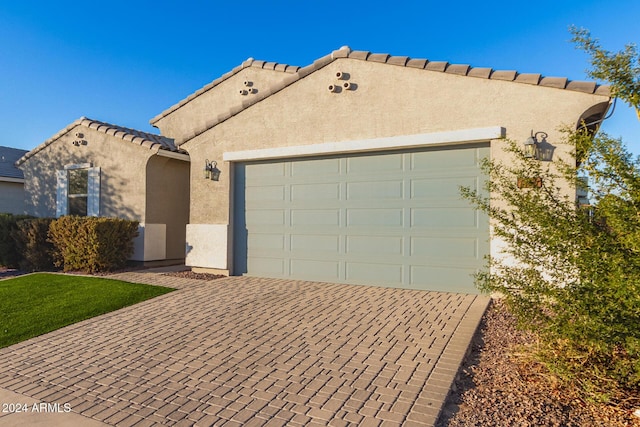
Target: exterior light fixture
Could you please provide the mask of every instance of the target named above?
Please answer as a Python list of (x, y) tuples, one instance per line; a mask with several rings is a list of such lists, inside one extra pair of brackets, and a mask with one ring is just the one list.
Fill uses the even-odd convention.
[(205, 166), (203, 169), (203, 175), (204, 179), (209, 179), (215, 181), (219, 181), (220, 176), (221, 172), (217, 167), (217, 163), (216, 161), (212, 161), (210, 162), (207, 158), (205, 161)]
[[(524, 143), (524, 154), (526, 158), (534, 158), (538, 160), (542, 160), (549, 161), (551, 160), (546, 152), (547, 150), (542, 150), (540, 144), (545, 143), (548, 136), (548, 134), (542, 131), (536, 132), (535, 135), (532, 129), (531, 135)], [(540, 142), (538, 139), (538, 135), (542, 138)]]

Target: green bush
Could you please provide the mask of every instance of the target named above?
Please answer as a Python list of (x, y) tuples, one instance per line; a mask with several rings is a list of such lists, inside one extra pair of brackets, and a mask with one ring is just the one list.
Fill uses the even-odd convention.
[(19, 268), (20, 256), (16, 247), (16, 243), (12, 235), (17, 229), (17, 223), (22, 220), (33, 217), (25, 215), (17, 215), (2, 213), (0, 216), (0, 266), (11, 268)]
[(127, 261), (133, 252), (133, 240), (137, 235), (138, 222), (112, 218), (64, 216), (52, 222), (49, 231), (49, 238), (56, 248), (56, 252), (54, 260), (56, 266), (63, 266), (64, 271), (80, 271), (91, 273), (114, 270), (125, 266)]
[[(511, 162), (487, 161), (483, 165), (490, 178), (487, 185), (489, 197), (467, 188), (461, 192), (480, 209), (488, 213), (492, 221), (492, 235), (506, 243), (502, 253), (489, 256), (487, 270), (477, 275), (477, 283), (481, 290), (502, 295), (521, 325), (539, 336), (538, 354), (546, 366), (565, 380), (579, 387), (588, 398), (635, 406), (640, 404), (640, 244), (640, 159), (627, 150), (622, 141), (599, 132), (584, 122), (578, 130), (567, 129), (567, 141), (574, 150), (572, 159), (554, 160), (553, 166), (526, 156), (519, 143), (507, 142), (507, 149), (512, 155)], [(629, 45), (622, 51), (614, 53), (603, 50), (586, 30), (573, 29), (574, 41), (590, 55), (594, 69), (589, 75), (609, 82), (613, 94), (640, 112), (640, 56), (634, 45)], [(567, 182), (575, 188), (584, 185), (579, 177), (589, 177), (589, 208), (578, 204), (572, 192), (560, 190)], [(519, 188), (518, 180), (541, 182), (539, 186)]]
[(17, 252), (20, 257), (19, 266), (20, 270), (33, 271), (37, 271), (52, 270), (54, 266), (53, 260), (54, 252), (54, 247), (48, 239), (48, 233), (52, 218), (37, 218), (33, 219), (24, 219), (17, 222), (17, 227), (11, 234), (16, 246)]

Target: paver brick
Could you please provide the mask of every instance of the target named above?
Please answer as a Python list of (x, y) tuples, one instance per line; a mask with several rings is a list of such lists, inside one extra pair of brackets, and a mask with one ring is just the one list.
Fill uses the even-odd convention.
[(422, 416), (434, 421), (439, 409), (417, 404), (432, 398), (441, 405), (488, 300), (481, 297), (419, 291), (259, 278), (233, 277), (209, 282), (136, 272), (115, 274), (114, 278), (180, 288), (178, 291), (11, 346), (0, 350), (0, 380), (4, 388), (48, 401), (73, 402), (73, 411), (123, 425), (222, 425), (225, 419), (230, 424), (285, 425), (285, 418), (293, 425), (340, 425), (342, 421), (364, 425), (397, 422), (407, 416), (407, 424)]

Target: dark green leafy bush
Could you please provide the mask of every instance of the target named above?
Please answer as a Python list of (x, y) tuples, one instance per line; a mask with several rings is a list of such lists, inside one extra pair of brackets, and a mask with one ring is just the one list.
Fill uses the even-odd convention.
[(63, 266), (64, 271), (80, 271), (91, 273), (115, 270), (124, 267), (127, 261), (133, 252), (133, 240), (138, 234), (138, 222), (112, 218), (64, 216), (52, 222), (49, 231), (49, 238), (56, 248), (55, 262), (56, 266)]
[[(595, 131), (594, 122), (567, 131), (567, 142), (576, 149), (570, 162), (555, 162), (555, 168), (544, 166), (534, 159), (526, 157), (516, 143), (507, 143), (514, 161), (506, 164), (488, 160), (484, 165), (490, 178), (488, 188), (491, 199), (464, 188), (462, 194), (492, 217), (493, 235), (507, 243), (503, 255), (490, 257), (487, 270), (477, 275), (477, 284), (484, 291), (502, 295), (522, 326), (537, 333), (540, 339), (539, 355), (548, 368), (583, 391), (589, 398), (637, 407), (640, 402), (640, 157), (633, 156), (620, 140)], [(609, 82), (612, 94), (640, 112), (640, 57), (635, 45), (627, 45), (625, 49), (614, 53), (604, 50), (588, 31), (572, 28), (574, 42), (591, 56), (591, 77)], [(589, 177), (590, 207), (579, 206), (570, 192), (559, 190), (566, 183), (581, 186), (579, 176)], [(534, 179), (542, 185), (525, 189), (517, 188), (518, 179)]]
[(50, 225), (53, 219), (49, 218), (36, 218), (32, 219), (25, 219), (17, 222), (17, 228), (11, 233), (16, 246), (17, 251), (20, 257), (19, 268), (26, 271), (39, 271), (52, 270), (54, 267), (53, 259), (54, 253), (54, 247), (48, 239), (48, 233)]
[(19, 268), (20, 258), (21, 258), (16, 247), (16, 243), (11, 234), (17, 230), (17, 223), (22, 220), (33, 217), (25, 215), (17, 215), (2, 213), (0, 216), (0, 266), (11, 268)]

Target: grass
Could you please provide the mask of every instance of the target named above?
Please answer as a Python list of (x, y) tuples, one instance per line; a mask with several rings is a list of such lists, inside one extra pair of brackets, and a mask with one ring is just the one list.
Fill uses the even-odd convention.
[(25, 340), (98, 315), (107, 313), (173, 291), (174, 289), (163, 287), (131, 283), (103, 278), (38, 273), (0, 281), (0, 348)]

